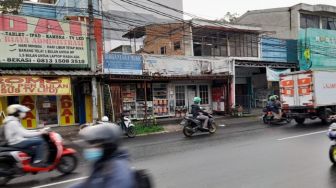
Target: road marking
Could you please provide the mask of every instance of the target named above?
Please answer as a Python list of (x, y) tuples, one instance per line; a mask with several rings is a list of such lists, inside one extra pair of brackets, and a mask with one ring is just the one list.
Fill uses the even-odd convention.
[(30, 187), (33, 188), (41, 188), (50, 187), (56, 185), (64, 184), (67, 183), (81, 180), (89, 178), (88, 177), (87, 175), (86, 177), (82, 177), (74, 179), (72, 179), (64, 181), (57, 182), (49, 184), (41, 185), (42, 186)]
[(305, 134), (295, 136), (289, 137), (278, 139), (276, 140), (281, 141), (292, 139), (303, 137), (308, 136), (319, 134), (328, 132), (326, 131), (318, 131), (320, 132), (316, 132)]

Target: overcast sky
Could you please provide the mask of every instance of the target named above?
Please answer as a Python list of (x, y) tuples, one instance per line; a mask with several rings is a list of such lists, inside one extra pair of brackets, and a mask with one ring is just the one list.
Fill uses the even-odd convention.
[(205, 18), (211, 19), (215, 19), (223, 17), (227, 12), (236, 13), (242, 14), (249, 10), (263, 9), (267, 8), (288, 7), (299, 3), (316, 4), (327, 4), (331, 5), (336, 6), (336, 0), (184, 0), (184, 11), (190, 13), (196, 14), (198, 16)]

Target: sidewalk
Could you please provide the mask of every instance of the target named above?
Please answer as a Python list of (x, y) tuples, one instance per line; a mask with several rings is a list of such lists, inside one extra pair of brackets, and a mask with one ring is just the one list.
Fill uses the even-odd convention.
[[(260, 121), (260, 117), (262, 114), (260, 109), (256, 109), (251, 112), (251, 114), (246, 114), (242, 117), (220, 116), (215, 116), (215, 120), (216, 120), (218, 126), (225, 125), (225, 126), (229, 126), (237, 124), (242, 124), (246, 123), (247, 124), (252, 122), (256, 122)], [(175, 132), (180, 131), (183, 129), (182, 128), (179, 123), (180, 123), (182, 119), (180, 118), (170, 118), (168, 119), (158, 119), (157, 121), (159, 125), (163, 126), (165, 130), (164, 132)], [(76, 139), (79, 131), (79, 126), (70, 126), (66, 127), (56, 127), (51, 129), (56, 132), (57, 132), (67, 139), (72, 140)]]

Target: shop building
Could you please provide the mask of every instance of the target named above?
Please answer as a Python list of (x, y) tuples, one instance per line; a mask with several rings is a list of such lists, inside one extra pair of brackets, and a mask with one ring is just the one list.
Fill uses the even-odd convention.
[[(118, 118), (122, 112), (128, 112), (133, 119), (141, 119), (151, 117), (161, 118), (168, 117), (183, 117), (190, 109), (194, 97), (198, 96), (202, 98), (201, 105), (208, 110), (220, 113), (225, 113), (233, 102), (231, 98), (231, 83), (233, 71), (233, 66), (229, 59), (217, 58), (207, 59), (177, 56), (134, 55), (134, 54), (111, 53), (106, 55), (105, 64), (104, 80), (106, 89), (105, 93), (105, 113)], [(110, 93), (106, 99), (106, 92)], [(131, 76), (130, 72), (134, 73)]]
[(0, 107), (1, 119), (5, 116), (5, 110), (8, 105), (15, 104), (22, 104), (30, 107), (32, 111), (28, 115), (22, 122), (25, 127), (32, 129), (45, 126), (65, 126), (79, 124), (88, 122), (92, 122), (92, 112), (91, 79), (96, 74), (89, 71), (92, 64), (88, 60), (87, 36), (86, 27), (79, 22), (71, 21), (63, 21), (25, 16), (1, 15), (0, 18), (1, 27), (0, 32), (0, 48), (2, 49), (0, 61)]

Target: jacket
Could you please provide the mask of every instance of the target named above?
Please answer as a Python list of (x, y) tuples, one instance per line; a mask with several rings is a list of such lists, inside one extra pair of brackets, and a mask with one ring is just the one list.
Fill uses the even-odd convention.
[(5, 137), (8, 143), (8, 145), (14, 145), (19, 143), (25, 140), (30, 138), (35, 137), (42, 135), (42, 133), (35, 131), (25, 129), (20, 122), (20, 119), (16, 117), (12, 116), (8, 116), (4, 119), (3, 124), (4, 122)]
[(203, 115), (208, 115), (208, 113), (202, 110), (199, 105), (195, 104), (194, 104), (192, 105), (191, 106), (192, 110), (191, 108), (191, 113), (193, 116), (195, 118), (200, 115), (201, 112)]
[(119, 151), (109, 159), (97, 161), (94, 165), (93, 170), (91, 174), (86, 181), (77, 185), (70, 187), (73, 188), (135, 188), (136, 186), (134, 173), (130, 166), (128, 154), (124, 151)]

